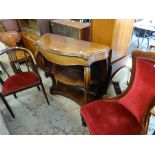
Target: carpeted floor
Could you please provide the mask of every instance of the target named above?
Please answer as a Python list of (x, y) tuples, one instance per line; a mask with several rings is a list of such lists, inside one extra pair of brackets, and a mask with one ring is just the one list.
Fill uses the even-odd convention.
[(46, 101), (41, 91), (39, 92), (36, 87), (36, 88), (32, 89), (28, 91), (23, 91), (22, 93), (16, 94), (18, 95), (18, 99), (14, 99), (13, 95), (8, 98), (7, 99), (14, 112), (16, 116), (15, 120), (11, 117), (6, 108), (2, 109), (3, 115), (10, 134), (21, 135), (25, 134), (32, 135), (37, 135), (41, 134), (46, 135), (62, 135), (62, 134), (66, 135), (70, 134), (71, 135), (77, 134), (79, 135), (84, 134), (88, 134), (87, 129), (87, 128), (82, 127), (81, 122), (79, 110), (80, 108), (77, 104), (70, 100), (64, 97), (60, 96), (52, 96), (48, 94), (48, 97), (50, 101), (50, 105), (47, 105)]

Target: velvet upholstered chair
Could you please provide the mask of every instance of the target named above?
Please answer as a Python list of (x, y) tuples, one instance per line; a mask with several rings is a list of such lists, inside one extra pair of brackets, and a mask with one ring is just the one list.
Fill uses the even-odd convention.
[(120, 95), (110, 99), (110, 98), (98, 100), (87, 104), (81, 107), (81, 114), (83, 118), (83, 124), (87, 125), (89, 130), (90, 134), (101, 135), (122, 135), (147, 134), (147, 132), (149, 121), (150, 111), (155, 104), (155, 53), (151, 52), (143, 52), (137, 50), (132, 53), (132, 66), (131, 79), (128, 88), (124, 93)]
[[(28, 89), (36, 86), (40, 90), (39, 86), (41, 86), (47, 102), (49, 105), (49, 101), (46, 94), (41, 78), (38, 72), (37, 66), (34, 57), (31, 52), (31, 51), (25, 48), (19, 47), (11, 47), (13, 48), (8, 48), (1, 51), (0, 50), (0, 55), (1, 55), (5, 53), (7, 54), (10, 60), (10, 64), (14, 65), (14, 67), (13, 68), (17, 70), (14, 70), (13, 75), (8, 75), (9, 77), (4, 81), (0, 76), (0, 82), (2, 86), (2, 89), (0, 93), (0, 97), (6, 106), (13, 117), (15, 117), (15, 116), (9, 105), (6, 100), (5, 97), (12, 94), (17, 98), (16, 93), (26, 89)], [(22, 67), (20, 62), (19, 64), (19, 59), (17, 59), (16, 52), (18, 50), (23, 51), (23, 52), (25, 56), (25, 65), (22, 65)]]

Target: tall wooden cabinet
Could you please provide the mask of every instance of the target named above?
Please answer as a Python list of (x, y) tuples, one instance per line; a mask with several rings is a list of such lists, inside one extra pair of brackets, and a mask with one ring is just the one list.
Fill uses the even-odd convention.
[(91, 37), (92, 41), (98, 43), (102, 44), (107, 45), (112, 48), (112, 62), (113, 62), (127, 55), (132, 32), (133, 29), (134, 19), (93, 19), (91, 22)]

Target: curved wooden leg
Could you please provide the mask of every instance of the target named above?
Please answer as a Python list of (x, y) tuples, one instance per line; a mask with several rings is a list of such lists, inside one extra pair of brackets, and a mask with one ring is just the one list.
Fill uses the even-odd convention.
[(112, 67), (111, 64), (111, 56), (109, 56), (109, 58), (105, 60), (104, 59), (105, 65), (107, 68), (105, 72), (107, 72), (106, 75), (106, 79), (104, 79), (105, 75), (105, 74), (102, 70), (103, 66), (104, 68), (103, 64), (101, 64), (100, 69), (100, 70), (102, 73), (102, 74), (100, 81), (100, 85), (99, 83), (97, 98), (100, 98), (100, 100), (103, 96), (104, 95), (108, 92), (107, 91), (111, 78)]
[(53, 94), (56, 88), (56, 84), (57, 84), (54, 74), (53, 75), (51, 72), (50, 77), (52, 81), (52, 86), (50, 88), (50, 93)]
[(86, 66), (85, 68), (84, 66), (84, 95), (85, 103), (88, 103), (89, 87), (90, 85), (90, 79), (91, 75), (90, 66)]

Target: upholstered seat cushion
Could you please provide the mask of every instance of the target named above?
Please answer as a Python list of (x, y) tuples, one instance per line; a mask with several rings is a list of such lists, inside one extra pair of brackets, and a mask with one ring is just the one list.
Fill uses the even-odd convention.
[(101, 135), (121, 135), (125, 134), (126, 135), (139, 134), (141, 128), (138, 122), (134, 116), (122, 105), (118, 103), (114, 102), (99, 100), (98, 100), (91, 103), (85, 105), (81, 107), (81, 113), (85, 120), (87, 124), (90, 134)]
[(17, 74), (16, 74), (8, 78), (4, 83), (2, 89), (2, 93), (3, 95), (7, 95), (13, 92), (15, 92), (19, 90), (24, 89), (35, 85), (39, 83), (40, 83), (40, 82), (39, 78), (37, 74), (33, 72), (22, 72)]

